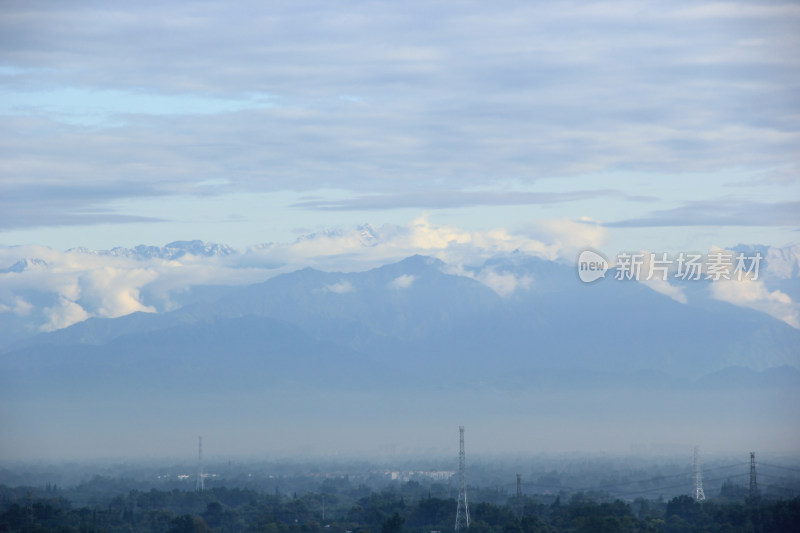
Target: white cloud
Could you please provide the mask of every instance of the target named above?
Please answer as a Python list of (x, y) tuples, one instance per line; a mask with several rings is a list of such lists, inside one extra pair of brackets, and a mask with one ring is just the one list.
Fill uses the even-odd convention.
[[(150, 268), (143, 268), (144, 263), (132, 259), (78, 251), (62, 252), (39, 246), (19, 247), (0, 247), (0, 261), (13, 263), (21, 259), (30, 258), (44, 259), (48, 266), (44, 268), (27, 268), (22, 271), (0, 274), (0, 295), (7, 303), (11, 297), (13, 311), (21, 316), (29, 316), (31, 320), (44, 320), (33, 325), (44, 331), (59, 329), (94, 316), (103, 317), (118, 317), (137, 311), (154, 312), (154, 307), (142, 304), (140, 290), (158, 279), (160, 273), (158, 267), (167, 264), (160, 260), (150, 261)], [(40, 313), (34, 313), (34, 305), (20, 297), (20, 291), (43, 293), (56, 298), (56, 303), (39, 308)]]
[(108, 266), (90, 270), (80, 276), (81, 294), (81, 301), (93, 309), (96, 316), (113, 318), (139, 311), (144, 312), (156, 312), (155, 308), (143, 305), (140, 300), (140, 288), (158, 278), (157, 271), (150, 269), (143, 269), (137, 268), (125, 270)]
[(41, 331), (47, 332), (65, 328), (74, 324), (85, 320), (91, 316), (90, 314), (77, 303), (62, 297), (55, 306), (44, 308), (44, 314), (48, 317), (48, 321), (40, 327)]
[(492, 256), (516, 252), (552, 259), (566, 258), (574, 259), (578, 250), (588, 247), (599, 247), (605, 242), (607, 230), (590, 220), (574, 221), (567, 219), (543, 220), (536, 223), (533, 232), (513, 233), (503, 228), (498, 228), (481, 231), (469, 231), (450, 225), (432, 223), (427, 215), (423, 215), (404, 226), (386, 224), (378, 228), (367, 226), (343, 230), (322, 232), (299, 239), (293, 243), (276, 243), (251, 248), (248, 253), (252, 256), (248, 261), (258, 260), (263, 263), (284, 263), (282, 270), (310, 265), (323, 270), (363, 270), (402, 259), (414, 254), (428, 255), (444, 261), (448, 266), (448, 272), (470, 277), (486, 285), (503, 297), (518, 291), (529, 289), (534, 281), (530, 277), (486, 269), (476, 273), (462, 266), (467, 265), (478, 265)]
[[(574, 221), (562, 219), (539, 221), (535, 227), (535, 238), (498, 228), (484, 231), (469, 231), (453, 226), (433, 223), (423, 215), (407, 225), (366, 226), (319, 232), (288, 243), (269, 243), (224, 257), (198, 257), (187, 255), (175, 260), (152, 258), (145, 259), (77, 250), (62, 252), (39, 246), (0, 247), (0, 267), (7, 268), (22, 259), (42, 258), (48, 265), (0, 274), (0, 312), (13, 312), (31, 322), (31, 327), (49, 331), (67, 326), (90, 317), (118, 317), (134, 312), (158, 312), (175, 309), (172, 296), (195, 285), (214, 284), (242, 285), (263, 281), (277, 274), (309, 266), (329, 271), (360, 271), (403, 259), (416, 253), (432, 256), (445, 261), (449, 273), (471, 277), (503, 296), (532, 288), (536, 282), (528, 275), (488, 268), (472, 269), (492, 256), (517, 251), (550, 259), (574, 258), (575, 250), (587, 247), (600, 247), (608, 231), (589, 221)], [(795, 327), (800, 327), (798, 305), (784, 292), (769, 289), (767, 278), (757, 280), (719, 281), (710, 284), (713, 298), (765, 312)], [(770, 268), (776, 268), (773, 278), (793, 277), (796, 267), (796, 248), (768, 250)], [(683, 303), (688, 301), (683, 287), (660, 280), (641, 281), (648, 287)], [(337, 295), (355, 291), (353, 284), (344, 280), (322, 288)], [(401, 275), (388, 284), (395, 289), (410, 288), (416, 280), (412, 275)], [(32, 291), (46, 294), (51, 304), (35, 304), (37, 300), (24, 296)], [(648, 269), (649, 254), (645, 254), (644, 272)]]
[(680, 303), (687, 304), (688, 300), (682, 287), (676, 286), (669, 283), (668, 281), (660, 279), (652, 279), (641, 282), (647, 287), (657, 292), (665, 295)]
[(519, 289), (528, 290), (532, 285), (534, 279), (529, 276), (518, 276), (512, 273), (499, 273), (489, 269), (484, 269), (474, 278), (489, 287), (501, 296), (507, 296), (513, 293)]
[[(672, 275), (672, 268), (665, 274), (661, 273), (657, 268), (660, 266), (658, 262), (665, 259), (662, 254), (653, 254), (647, 251), (642, 251), (643, 259), (641, 270), (641, 274), (637, 280), (643, 285), (659, 293), (667, 296), (680, 303), (687, 304), (688, 300), (683, 288), (679, 286), (670, 284), (668, 281)], [(652, 273), (650, 267), (654, 267)], [(655, 264), (652, 263), (655, 259)]]
[(737, 2), (715, 2), (696, 5), (676, 10), (672, 15), (679, 18), (690, 19), (717, 19), (734, 18), (751, 19), (755, 18), (774, 19), (787, 18), (800, 19), (800, 7), (791, 3), (772, 5), (766, 3), (762, 5)]
[[(496, 189), (498, 176), (513, 176), (528, 186), (539, 179), (607, 171), (598, 181), (613, 181), (617, 169), (701, 172), (734, 167), (774, 168), (796, 161), (795, 87), (782, 64), (796, 67), (798, 6), (790, 4), (656, 2), (652, 4), (609, 2), (576, 5), (460, 3), (448, 6), (428, 2), (370, 3), (345, 14), (331, 2), (310, 2), (301, 10), (291, 4), (257, 4), (233, 11), (225, 2), (213, 1), (191, 6), (163, 2), (142, 13), (131, 6), (94, 4), (79, 10), (54, 3), (46, 9), (29, 9), (25, 3), (4, 3), (0, 31), (13, 46), (4, 51), (6, 89), (1, 140), (10, 150), (0, 174), (0, 226), (11, 228), (136, 221), (137, 210), (118, 211), (119, 200), (225, 192), (319, 191), (333, 187), (364, 195), (397, 194), (403, 187), (429, 195), (445, 190)], [(148, 213), (149, 219), (194, 220), (166, 207)], [(166, 44), (147, 38), (154, 30), (174, 37)], [(81, 125), (98, 119), (114, 127), (98, 129)], [(746, 105), (759, 99), (777, 102), (771, 106)], [(725, 68), (698, 68), (698, 64), (721, 63)], [(99, 23), (89, 26), (78, 22), (87, 16)]]
[[(779, 290), (770, 290), (762, 277), (764, 265), (752, 272), (737, 272), (737, 253), (713, 245), (701, 264), (700, 279), (711, 281), (709, 290), (712, 297), (718, 300), (753, 309), (767, 314), (785, 322), (793, 327), (800, 329), (800, 307), (790, 296)], [(650, 268), (653, 257), (649, 251), (640, 251), (642, 264), (638, 281), (647, 287), (685, 304), (689, 301), (685, 293), (685, 287), (669, 283), (669, 279), (675, 275), (677, 266), (674, 258), (666, 257), (666, 261), (672, 261), (665, 279), (661, 279), (664, 275), (656, 270), (651, 276)], [(792, 277), (796, 268), (798, 246), (779, 249), (769, 248), (766, 256), (774, 261), (775, 271), (773, 271), (773, 263), (769, 264), (769, 277), (781, 279)], [(665, 259), (659, 254), (655, 254), (656, 262)], [(712, 264), (717, 264), (719, 268), (710, 268)], [(757, 271), (759, 279), (753, 279)], [(747, 262), (743, 268), (749, 268)]]
[(606, 241), (608, 237), (608, 230), (588, 217), (582, 217), (581, 221), (562, 218), (538, 220), (533, 226), (531, 232), (533, 236), (546, 240), (549, 244), (546, 248), (546, 256), (551, 259), (561, 258), (574, 260), (580, 251), (586, 248), (592, 248), (599, 249)]
[[(714, 256), (718, 258), (718, 264), (722, 266), (717, 280), (713, 278), (709, 289), (713, 298), (739, 306), (753, 309), (767, 314), (785, 322), (791, 326), (800, 329), (800, 307), (790, 296), (779, 290), (770, 290), (765, 283), (761, 271), (764, 265), (748, 270), (746, 263), (743, 270), (737, 271), (737, 253), (713, 245), (709, 257)], [(790, 275), (795, 261), (796, 247), (789, 247), (780, 250), (768, 249), (767, 256), (775, 260), (779, 278), (785, 275)], [(703, 273), (707, 276), (713, 275), (709, 268), (707, 259)], [(788, 259), (789, 265), (778, 265), (778, 259)], [(789, 269), (789, 274), (784, 270)]]
[[(414, 254), (430, 255), (450, 264), (477, 263), (496, 254), (517, 251), (549, 258), (558, 257), (561, 252), (560, 244), (552, 244), (500, 228), (481, 231), (468, 231), (451, 225), (431, 223), (427, 215), (422, 215), (407, 225), (386, 224), (376, 228), (366, 226), (334, 231), (325, 231), (303, 237), (292, 243), (274, 243), (251, 247), (242, 262), (249, 265), (280, 264), (284, 270), (309, 266), (326, 270), (361, 270), (400, 260)], [(541, 231), (541, 238), (547, 238), (547, 231)]]
[[(576, 246), (597, 246), (604, 237), (604, 230), (592, 224), (572, 222), (568, 220), (544, 221), (538, 231), (538, 239), (501, 228), (479, 231), (469, 231), (450, 225), (432, 223), (424, 214), (407, 225), (365, 226), (317, 232), (288, 243), (271, 243), (252, 247), (244, 252), (221, 257), (182, 256), (177, 260), (121, 254), (111, 254), (79, 249), (63, 252), (40, 246), (0, 247), (0, 267), (5, 268), (24, 258), (42, 258), (48, 266), (0, 274), (0, 302), (18, 314), (40, 321), (32, 326), (50, 330), (67, 326), (90, 317), (117, 317), (136, 312), (160, 312), (175, 309), (173, 296), (196, 285), (213, 284), (243, 285), (263, 281), (275, 275), (309, 266), (328, 271), (359, 271), (394, 262), (415, 254), (428, 255), (442, 260), (450, 266), (478, 265), (494, 255), (518, 251), (547, 258), (568, 256)], [(504, 296), (531, 286), (531, 279), (489, 269), (476, 275), (463, 271)], [(36, 310), (34, 305), (21, 298), (24, 291), (34, 291), (46, 294), (59, 303)], [(323, 289), (340, 295), (356, 289), (349, 281), (328, 285)], [(414, 276), (399, 276), (390, 285), (396, 289), (409, 288), (415, 281)]]
[(411, 287), (416, 279), (416, 276), (404, 274), (404, 275), (399, 276), (390, 282), (389, 286), (394, 289), (407, 289)]
[(18, 315), (23, 317), (27, 316), (31, 313), (33, 309), (33, 305), (21, 297), (15, 297), (13, 305), (13, 312)]
[(534, 280), (531, 276), (525, 275), (518, 275), (512, 272), (504, 271), (498, 271), (494, 267), (482, 268), (478, 270), (467, 268), (462, 264), (448, 264), (445, 268), (445, 272), (451, 275), (467, 277), (479, 282), (485, 285), (499, 295), (504, 297), (512, 294), (518, 290), (527, 290), (533, 287)]
[(355, 289), (351, 282), (347, 281), (342, 281), (337, 283), (325, 286), (325, 289), (330, 292), (337, 294), (342, 294), (354, 291)]
[(770, 291), (762, 280), (753, 280), (743, 276), (742, 280), (735, 279), (714, 281), (711, 285), (711, 293), (714, 298), (740, 306), (758, 310), (785, 322), (791, 326), (800, 329), (800, 314), (798, 306), (788, 295), (779, 290)]

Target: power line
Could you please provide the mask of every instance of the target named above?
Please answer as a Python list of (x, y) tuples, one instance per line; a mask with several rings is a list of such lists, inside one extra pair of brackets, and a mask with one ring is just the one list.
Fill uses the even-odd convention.
[(763, 466), (782, 469), (796, 472), (800, 473), (800, 468), (788, 467), (787, 466), (775, 465), (767, 463), (759, 462), (759, 463), (763, 468)]
[[(647, 489), (637, 490), (607, 491), (617, 495), (627, 496), (636, 495), (681, 488), (686, 488), (689, 479), (683, 483), (664, 486), (660, 486)], [(605, 487), (598, 487), (591, 489), (577, 489), (567, 486), (542, 485), (533, 483), (524, 483), (528, 486), (537, 486), (547, 488), (551, 488), (576, 492), (602, 491)], [(732, 479), (741, 478), (749, 476), (748, 472), (709, 479), (705, 479), (706, 483), (724, 482)], [(764, 485), (773, 488), (777, 488), (789, 492), (794, 492), (794, 489), (777, 485)], [(689, 474), (679, 474), (688, 478)], [(677, 477), (676, 474), (670, 477)]]
[[(586, 487), (576, 487), (561, 485), (545, 484), (530, 482), (523, 482), (522, 486), (531, 487), (555, 488), (579, 492), (599, 491), (611, 488), (641, 483), (656, 482), (679, 477), (690, 478), (692, 474), (691, 472), (682, 472), (682, 473), (660, 476), (637, 480), (631, 480), (622, 482)], [(744, 466), (750, 464), (745, 462), (709, 468), (703, 468), (704, 472), (709, 472), (729, 469)], [(510, 484), (505, 486), (511, 486)]]
[(762, 468), (758, 473), (759, 480), (766, 478), (785, 480), (790, 480), (788, 481), (795, 482), (799, 480), (796, 478), (790, 478), (784, 475), (777, 474), (773, 473), (765, 473)]
[[(676, 485), (659, 487), (638, 491), (625, 491), (619, 492), (616, 494), (628, 495), (643, 494), (651, 492), (655, 492), (661, 490), (666, 490), (676, 488), (681, 488), (686, 486), (686, 483)], [(724, 481), (733, 478), (739, 477), (743, 477), (749, 475), (746, 473), (730, 476), (707, 480), (705, 481), (710, 482)]]
[[(644, 494), (658, 491), (686, 487), (692, 475), (691, 471), (681, 473), (636, 480), (632, 480), (615, 483), (584, 487), (576, 487), (567, 485), (530, 482), (520, 482), (520, 487), (540, 488), (573, 492), (608, 492), (613, 494), (628, 495)], [(679, 484), (669, 485), (661, 485), (651, 488), (636, 490), (612, 490), (631, 485), (653, 483), (681, 477), (687, 480)], [(703, 473), (718, 472), (752, 464), (748, 462), (738, 463), (702, 469)], [(750, 472), (746, 472), (710, 479), (703, 479), (707, 483), (714, 483), (749, 476)], [(759, 463), (759, 465), (794, 472), (800, 472), (800, 468), (796, 468), (766, 463)], [(766, 473), (762, 470), (757, 475), (763, 477), (786, 480), (774, 474)], [(778, 485), (769, 485), (769, 487), (792, 492), (796, 490), (791, 488)], [(505, 486), (510, 489), (511, 484)], [(756, 491), (758, 489), (756, 478)]]
[(782, 491), (792, 494), (793, 494), (798, 490), (795, 488), (785, 487), (783, 486), (771, 484), (763, 484), (762, 482), (762, 487), (766, 487), (775, 489), (779, 489)]

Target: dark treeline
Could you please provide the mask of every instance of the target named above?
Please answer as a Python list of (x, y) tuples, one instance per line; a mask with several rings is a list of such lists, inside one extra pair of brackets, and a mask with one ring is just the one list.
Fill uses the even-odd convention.
[[(353, 500), (342, 494), (307, 493), (302, 496), (266, 493), (242, 488), (216, 488), (201, 492), (178, 490), (130, 491), (112, 498), (104, 505), (76, 507), (55, 488), (49, 488), (47, 496), (19, 496), (18, 491), (4, 490), (0, 504), (0, 532), (61, 533), (130, 532), (177, 533), (203, 532), (238, 533), (256, 532), (275, 533), (358, 533), (445, 532), (454, 530), (456, 499), (430, 496), (418, 483), (410, 482), (401, 486), (377, 492), (361, 490), (360, 497)], [(760, 533), (800, 531), (800, 498), (740, 502), (708, 501), (701, 504), (684, 495), (667, 501), (638, 499), (630, 503), (578, 493), (570, 496), (549, 495), (513, 497), (501, 504), (488, 501), (474, 501), (470, 507), (470, 533), (620, 532), (713, 533), (756, 532)]]

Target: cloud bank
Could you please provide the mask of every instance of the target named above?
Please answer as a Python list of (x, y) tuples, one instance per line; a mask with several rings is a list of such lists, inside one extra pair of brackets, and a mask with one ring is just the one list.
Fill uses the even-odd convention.
[[(308, 192), (335, 189), (347, 192), (348, 198), (300, 201), (295, 207), (318, 211), (548, 204), (589, 200), (636, 201), (636, 196), (607, 181), (606, 172), (668, 173), (677, 184), (697, 186), (696, 173), (742, 168), (760, 172), (797, 167), (798, 123), (797, 103), (798, 9), (793, 3), (606, 2), (602, 4), (490, 3), (373, 2), (341, 5), (318, 1), (266, 4), (262, 2), (146, 2), (142, 4), (43, 1), (3, 3), (0, 7), (0, 140), (4, 156), (0, 172), (0, 230), (55, 226), (170, 221), (174, 213), (141, 214), (122, 206), (121, 201), (279, 191)], [(798, 222), (785, 205), (781, 216), (734, 211), (700, 219), (700, 224)], [(624, 227), (672, 223), (684, 213), (661, 210), (648, 217), (621, 222)], [(532, 192), (533, 185), (545, 178), (560, 179), (552, 192)], [(596, 173), (593, 183), (574, 188), (568, 179)]]
[[(278, 274), (310, 266), (327, 271), (350, 271), (363, 270), (419, 254), (438, 258), (453, 266), (468, 264), (476, 265), (495, 255), (517, 251), (550, 259), (570, 258), (576, 245), (600, 245), (606, 231), (593, 224), (563, 220), (545, 221), (535, 232), (513, 233), (503, 229), (468, 231), (454, 226), (431, 224), (424, 215), (405, 225), (364, 226), (323, 231), (303, 236), (292, 242), (260, 244), (238, 252), (225, 246), (189, 241), (176, 242), (164, 247), (139, 246), (135, 248), (98, 251), (79, 248), (63, 252), (40, 246), (0, 247), (0, 314), (10, 314), (30, 320), (41, 331), (54, 331), (91, 317), (113, 318), (136, 312), (164, 312), (180, 306), (181, 295), (197, 285), (242, 285), (262, 281)], [(483, 271), (478, 279), (503, 296), (519, 288), (529, 286), (530, 280), (518, 279), (511, 275)], [(416, 281), (412, 275), (401, 275), (390, 284), (394, 290), (408, 289)], [(354, 290), (351, 283), (343, 281), (323, 288), (333, 294), (345, 294)]]
[[(453, 226), (430, 223), (424, 215), (405, 225), (361, 226), (328, 230), (302, 236), (293, 242), (260, 244), (238, 252), (223, 245), (204, 244), (199, 241), (180, 241), (164, 247), (141, 246), (131, 249), (94, 250), (74, 249), (63, 252), (40, 246), (0, 247), (0, 327), (23, 327), (30, 331), (50, 332), (93, 317), (114, 318), (137, 312), (166, 312), (184, 305), (197, 287), (252, 284), (280, 274), (311, 266), (320, 270), (344, 272), (362, 271), (419, 254), (437, 258), (445, 262), (448, 273), (474, 278), (503, 297), (542, 289), (528, 271), (498, 267), (489, 259), (516, 255), (573, 264), (581, 248), (600, 249), (606, 237), (606, 229), (590, 221), (555, 219), (541, 221), (523, 231), (513, 232), (501, 228), (485, 231), (471, 231)], [(800, 310), (797, 295), (775, 287), (776, 283), (795, 280), (800, 269), (796, 247), (764, 252), (770, 268), (757, 279), (750, 275), (740, 280), (716, 280), (699, 286), (712, 298), (765, 313), (800, 329)], [(671, 279), (642, 281), (644, 285), (686, 305), (699, 293), (687, 290), (695, 281), (681, 283)], [(417, 278), (406, 274), (393, 279), (387, 288), (398, 291), (411, 289)], [(319, 289), (342, 296), (356, 289), (345, 279)], [(733, 257), (734, 251), (714, 250)]]

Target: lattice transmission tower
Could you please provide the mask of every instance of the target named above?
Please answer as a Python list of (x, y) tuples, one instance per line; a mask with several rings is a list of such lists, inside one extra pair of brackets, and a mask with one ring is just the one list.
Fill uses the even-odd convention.
[(198, 465), (196, 483), (196, 491), (205, 491), (204, 478), (203, 460), (202, 445), (202, 436), (198, 436)]
[(518, 472), (516, 475), (516, 497), (518, 509), (518, 514), (520, 518), (522, 517), (524, 510), (523, 500), (522, 495), (522, 487), (521, 476)]
[(459, 426), (460, 437), (459, 460), (459, 490), (457, 510), (455, 525), (455, 531), (461, 531), (469, 528), (470, 522), (466, 488), (466, 468), (465, 457), (464, 434), (464, 426)]
[(755, 452), (750, 452), (750, 474), (749, 497), (751, 501), (758, 497), (758, 490), (756, 472)]
[(695, 498), (697, 502), (701, 502), (706, 500), (702, 483), (702, 473), (701, 464), (699, 458), (699, 449), (696, 445), (694, 451), (694, 467), (695, 471), (696, 483)]

